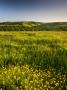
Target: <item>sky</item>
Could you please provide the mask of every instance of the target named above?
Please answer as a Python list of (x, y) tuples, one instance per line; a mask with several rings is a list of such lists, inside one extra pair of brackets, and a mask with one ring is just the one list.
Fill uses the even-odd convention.
[(4, 22), (13, 21), (11, 22), (16, 21), (30, 21), (45, 22), (67, 22), (67, 0), (0, 0), (0, 22)]

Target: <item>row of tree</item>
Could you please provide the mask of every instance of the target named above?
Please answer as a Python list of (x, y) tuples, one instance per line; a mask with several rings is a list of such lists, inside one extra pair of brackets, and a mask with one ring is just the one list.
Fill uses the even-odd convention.
[(5, 23), (0, 23), (0, 31), (67, 31), (67, 22), (63, 22), (59, 23), (61, 22), (51, 23), (47, 23), (33, 22), (3, 22)]

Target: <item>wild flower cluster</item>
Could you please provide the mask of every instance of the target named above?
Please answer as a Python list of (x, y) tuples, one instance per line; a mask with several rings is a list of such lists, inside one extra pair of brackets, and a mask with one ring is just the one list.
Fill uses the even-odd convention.
[(63, 75), (62, 72), (58, 72), (54, 69), (49, 68), (51, 69), (40, 70), (34, 69), (29, 66), (30, 65), (26, 65), (21, 67), (19, 66), (11, 66), (8, 68), (1, 68), (0, 71), (0, 90), (67, 90), (67, 76), (65, 71)]

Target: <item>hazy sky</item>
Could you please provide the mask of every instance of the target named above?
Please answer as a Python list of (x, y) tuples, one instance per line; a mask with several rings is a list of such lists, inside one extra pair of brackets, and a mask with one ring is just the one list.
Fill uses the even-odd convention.
[(41, 21), (46, 22), (67, 22), (67, 0), (0, 0), (0, 21), (39, 21), (43, 22)]

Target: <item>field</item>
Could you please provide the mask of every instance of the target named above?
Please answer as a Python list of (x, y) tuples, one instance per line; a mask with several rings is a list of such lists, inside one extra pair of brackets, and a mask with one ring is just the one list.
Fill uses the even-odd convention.
[(2, 31), (0, 33), (0, 90), (67, 90), (67, 32), (63, 31), (4, 31), (6, 32)]

